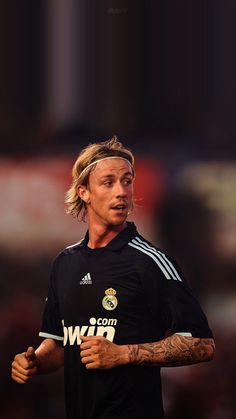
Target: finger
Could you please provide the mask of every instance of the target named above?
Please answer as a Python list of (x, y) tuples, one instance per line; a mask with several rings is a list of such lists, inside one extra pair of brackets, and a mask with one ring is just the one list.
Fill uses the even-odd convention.
[(28, 347), (27, 352), (26, 350), (25, 356), (28, 361), (34, 361), (36, 358), (35, 351), (33, 347)]
[(88, 363), (85, 365), (86, 369), (90, 370), (91, 369), (99, 369), (99, 367), (97, 363), (98, 362), (92, 362)]
[(80, 339), (84, 342), (95, 340), (100, 340), (105, 338), (101, 336), (91, 336), (87, 335), (89, 336), (80, 336)]
[(26, 384), (26, 381), (23, 380), (18, 377), (12, 376), (12, 379), (19, 384)]
[(19, 371), (14, 371), (13, 369), (12, 374), (12, 379), (17, 382), (20, 383), (27, 383), (30, 377), (26, 376), (25, 375), (20, 373)]
[(91, 336), (92, 337), (86, 336), (84, 338), (83, 336), (84, 342), (80, 344), (80, 348), (83, 350), (84, 349), (88, 349), (93, 347), (98, 346), (101, 344), (104, 339), (103, 337)]
[(16, 372), (24, 376), (29, 377), (35, 375), (37, 372), (37, 368), (35, 365), (33, 368), (29, 369), (25, 369), (19, 366), (20, 365), (15, 365), (13, 362), (12, 367), (12, 372)]
[(84, 342), (84, 343), (80, 345), (80, 351), (87, 350), (92, 350), (97, 352), (99, 346), (98, 342), (94, 341), (92, 342)]
[(29, 360), (28, 365), (26, 369), (30, 370), (34, 369), (37, 365), (36, 364), (36, 359), (32, 361), (30, 361)]
[(36, 358), (33, 360), (28, 360), (26, 357), (25, 353), (21, 354), (23, 355), (16, 356), (14, 360), (15, 364), (15, 366), (17, 365), (21, 367), (26, 370), (34, 368), (36, 365)]
[(100, 342), (96, 339), (95, 340), (91, 340), (91, 341), (84, 342), (80, 345), (80, 349), (82, 350), (91, 348), (95, 348), (95, 347), (99, 346)]
[(92, 345), (91, 342), (83, 342), (80, 346), (80, 350), (85, 350), (91, 348)]
[(83, 350), (80, 352), (80, 356), (83, 357), (91, 355), (91, 350), (89, 349), (85, 350)]
[(12, 364), (12, 370), (17, 371), (22, 374), (26, 376), (32, 375), (34, 373), (34, 369), (36, 369), (35, 367), (30, 369), (27, 367), (25, 368), (18, 364), (14, 361)]
[(85, 364), (93, 363), (94, 362), (94, 358), (91, 356), (85, 356), (87, 357), (83, 357), (81, 360), (82, 363)]
[(26, 353), (21, 353), (23, 354), (18, 354), (14, 357), (14, 361), (13, 362), (15, 363), (15, 367), (17, 365), (23, 367), (21, 368), (27, 369), (29, 366), (29, 362), (26, 357), (25, 354)]

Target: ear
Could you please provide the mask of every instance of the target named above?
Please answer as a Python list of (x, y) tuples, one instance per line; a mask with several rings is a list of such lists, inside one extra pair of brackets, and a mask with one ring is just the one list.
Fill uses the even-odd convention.
[(79, 185), (77, 188), (77, 191), (78, 195), (81, 199), (82, 200), (87, 204), (89, 204), (90, 200), (89, 197), (90, 199), (90, 193), (88, 189), (84, 186), (83, 185)]

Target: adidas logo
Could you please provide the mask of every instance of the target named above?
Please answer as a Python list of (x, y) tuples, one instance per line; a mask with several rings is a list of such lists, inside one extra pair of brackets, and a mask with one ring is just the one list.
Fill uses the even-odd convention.
[(92, 281), (90, 273), (88, 273), (81, 279), (80, 284), (81, 285), (85, 285), (92, 284)]

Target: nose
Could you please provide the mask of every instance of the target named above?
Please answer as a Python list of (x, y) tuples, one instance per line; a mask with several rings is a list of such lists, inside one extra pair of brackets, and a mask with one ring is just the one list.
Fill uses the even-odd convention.
[(116, 187), (116, 197), (125, 197), (127, 196), (127, 192), (125, 187), (121, 182), (117, 182)]

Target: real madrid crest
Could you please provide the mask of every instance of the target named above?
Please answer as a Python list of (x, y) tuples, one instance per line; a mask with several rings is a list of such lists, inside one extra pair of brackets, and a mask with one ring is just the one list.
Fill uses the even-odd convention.
[(114, 310), (117, 306), (118, 305), (118, 301), (115, 295), (116, 295), (116, 291), (112, 288), (110, 288), (105, 291), (105, 295), (102, 301), (102, 304), (104, 308), (105, 309), (111, 311), (109, 310)]

